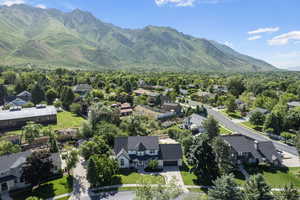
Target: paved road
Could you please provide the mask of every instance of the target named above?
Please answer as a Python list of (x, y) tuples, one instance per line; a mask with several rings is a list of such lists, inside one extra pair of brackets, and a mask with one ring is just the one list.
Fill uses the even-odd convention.
[[(259, 141), (262, 141), (271, 140), (271, 139), (256, 132), (256, 131), (246, 128), (243, 126), (239, 124), (234, 123), (232, 120), (225, 116), (221, 113), (220, 112), (210, 108), (207, 106), (206, 106), (209, 115), (211, 115), (217, 120), (225, 127), (233, 131), (247, 136)], [(280, 142), (273, 140), (272, 140), (275, 146), (278, 150), (287, 152), (293, 155), (299, 156), (295, 147), (289, 146)], [(194, 101), (189, 101), (189, 105), (192, 106), (202, 105), (201, 103)]]

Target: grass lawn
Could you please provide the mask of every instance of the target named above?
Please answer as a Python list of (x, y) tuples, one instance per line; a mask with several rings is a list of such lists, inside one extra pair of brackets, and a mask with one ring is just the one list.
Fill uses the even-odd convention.
[(231, 118), (238, 119), (239, 119), (243, 118), (241, 114), (242, 113), (238, 111), (232, 112), (228, 112), (225, 110), (221, 110), (222, 113), (227, 116)]
[(219, 127), (220, 131), (220, 134), (223, 135), (231, 135), (232, 133), (232, 131), (222, 126)]
[(115, 176), (115, 180), (113, 181), (113, 185), (124, 184), (134, 184), (139, 183), (139, 182), (141, 178), (145, 178), (152, 184), (165, 184), (165, 182), (164, 177), (160, 175), (156, 175), (142, 174), (138, 173), (134, 170), (121, 170), (120, 174), (119, 174)]
[(59, 112), (57, 115), (57, 124), (55, 125), (49, 125), (49, 127), (54, 128), (52, 129), (57, 130), (69, 128), (77, 128), (81, 126), (81, 125), (85, 120), (81, 117), (74, 114), (70, 112), (65, 111), (63, 112)]
[(64, 176), (62, 178), (56, 179), (42, 184), (37, 188), (31, 190), (31, 188), (25, 190), (21, 190), (11, 193), (11, 197), (15, 200), (23, 200), (30, 196), (35, 196), (42, 199), (45, 199), (56, 196), (72, 192), (73, 188), (73, 181), (72, 177)]
[(253, 167), (249, 168), (249, 167), (246, 168), (249, 173), (249, 174), (262, 173), (265, 178), (268, 184), (269, 184), (274, 188), (281, 188), (285, 186), (287, 184), (291, 184), (291, 183), (295, 185), (295, 187), (300, 188), (300, 167), (286, 168), (271, 168), (267, 166), (261, 166), (257, 167)]
[(240, 124), (248, 128), (253, 129), (257, 131), (262, 132), (263, 130), (263, 126), (256, 126), (252, 124), (248, 121), (244, 122), (241, 122)]

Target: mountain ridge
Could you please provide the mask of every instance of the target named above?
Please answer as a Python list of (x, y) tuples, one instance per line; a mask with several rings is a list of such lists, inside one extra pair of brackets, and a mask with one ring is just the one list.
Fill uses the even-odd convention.
[(89, 12), (78, 9), (68, 12), (63, 12), (57, 9), (42, 9), (33, 7), (26, 5), (14, 5), (10, 7), (0, 7), (0, 64), (5, 65), (22, 65), (29, 64), (43, 66), (61, 66), (81, 68), (106, 69), (129, 69), (140, 68), (145, 70), (154, 69), (170, 71), (174, 70), (185, 71), (239, 71), (243, 72), (252, 71), (269, 71), (276, 70), (275, 67), (261, 60), (250, 57), (239, 53), (229, 47), (213, 41), (202, 38), (198, 38), (182, 33), (171, 27), (161, 27), (150, 25), (140, 29), (133, 29), (123, 28), (101, 21)]

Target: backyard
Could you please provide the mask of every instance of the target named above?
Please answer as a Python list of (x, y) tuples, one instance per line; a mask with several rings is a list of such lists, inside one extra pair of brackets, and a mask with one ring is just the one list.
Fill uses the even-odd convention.
[(45, 199), (56, 196), (72, 192), (73, 188), (73, 178), (70, 176), (64, 176), (61, 178), (57, 179), (43, 183), (39, 187), (32, 190), (30, 189), (32, 188), (28, 188), (24, 190), (19, 190), (11, 193), (11, 197), (15, 200), (23, 200), (30, 196), (35, 196), (41, 199)]

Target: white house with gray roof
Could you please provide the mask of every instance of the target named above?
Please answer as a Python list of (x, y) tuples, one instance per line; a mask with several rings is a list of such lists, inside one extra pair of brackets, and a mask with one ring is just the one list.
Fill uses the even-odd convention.
[[(27, 185), (22, 177), (23, 170), (22, 169), (25, 163), (26, 163), (26, 160), (32, 153), (33, 152), (30, 150), (13, 154), (5, 155), (0, 157), (0, 194), (9, 191), (22, 188), (29, 186), (29, 185), (28, 183)], [(53, 153), (55, 154), (51, 154), (50, 158), (54, 166), (53, 172), (56, 173), (61, 169), (61, 164), (62, 166), (61, 159), (59, 153)]]
[(180, 144), (159, 144), (159, 138), (156, 136), (130, 136), (128, 137), (119, 137), (115, 138), (114, 152), (120, 168), (135, 168), (142, 169), (147, 167), (150, 160), (157, 160), (159, 164), (159, 167), (168, 166), (182, 166), (182, 150)]
[(206, 119), (206, 118), (200, 115), (196, 114), (193, 114), (189, 116), (190, 117), (185, 118), (183, 125), (183, 128), (188, 129), (194, 132), (195, 133), (204, 133), (205, 131), (204, 126), (203, 128), (203, 123)]

